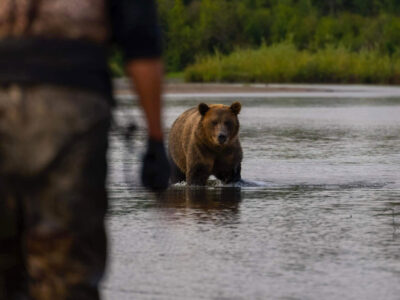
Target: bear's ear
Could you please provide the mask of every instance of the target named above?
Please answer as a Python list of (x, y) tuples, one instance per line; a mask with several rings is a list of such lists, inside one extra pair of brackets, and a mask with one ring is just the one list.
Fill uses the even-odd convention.
[(204, 116), (209, 109), (209, 106), (208, 105), (204, 103), (200, 103), (198, 106), (198, 109), (201, 115)]
[(230, 108), (235, 115), (238, 115), (240, 113), (241, 109), (241, 103), (239, 102), (234, 102), (230, 107)]

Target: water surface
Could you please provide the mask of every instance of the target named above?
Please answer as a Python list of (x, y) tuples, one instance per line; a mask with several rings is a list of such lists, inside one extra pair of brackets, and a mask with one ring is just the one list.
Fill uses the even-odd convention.
[[(212, 179), (206, 188), (188, 188), (184, 184), (171, 187), (167, 193), (159, 197), (136, 186), (126, 187), (123, 169), (137, 173), (144, 142), (144, 133), (142, 129), (136, 133), (135, 156), (126, 155), (118, 132), (114, 132), (111, 139), (109, 188), (111, 205), (108, 221), (110, 244), (110, 261), (108, 277), (103, 286), (104, 299), (366, 299), (400, 299), (400, 99), (278, 99), (257, 97), (242, 99), (241, 126), (241, 139), (244, 152), (242, 175), (247, 183), (237, 186), (224, 186)], [(188, 98), (168, 98), (166, 110), (167, 129), (181, 112), (205, 99)], [(141, 128), (143, 123), (138, 108), (124, 102), (115, 114), (119, 123), (126, 123), (133, 115)], [(225, 97), (206, 101), (229, 104), (238, 99)]]

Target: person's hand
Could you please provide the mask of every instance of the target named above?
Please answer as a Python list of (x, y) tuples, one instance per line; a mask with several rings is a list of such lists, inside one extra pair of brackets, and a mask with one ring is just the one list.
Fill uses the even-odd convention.
[(162, 141), (157, 141), (153, 139), (149, 139), (146, 152), (143, 158), (143, 163), (141, 175), (142, 183), (145, 187), (150, 189), (154, 191), (162, 191), (168, 188), (170, 175), (170, 166), (165, 150), (164, 145)]

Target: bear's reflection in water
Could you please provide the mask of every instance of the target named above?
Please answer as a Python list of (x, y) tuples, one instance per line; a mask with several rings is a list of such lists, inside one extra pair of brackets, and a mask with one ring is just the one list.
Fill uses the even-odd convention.
[(232, 221), (237, 217), (241, 200), (241, 189), (234, 187), (213, 188), (213, 189), (202, 187), (172, 187), (160, 196), (159, 201), (159, 206), (165, 208), (188, 209), (189, 214), (203, 221), (210, 220), (222, 222), (224, 223)]

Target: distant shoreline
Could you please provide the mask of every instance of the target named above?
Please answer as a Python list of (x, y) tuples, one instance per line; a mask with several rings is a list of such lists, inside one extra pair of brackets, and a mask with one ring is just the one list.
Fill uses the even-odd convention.
[[(312, 87), (289, 85), (250, 84), (242, 83), (196, 83), (170, 82), (166, 81), (164, 85), (164, 93), (168, 94), (173, 93), (181, 94), (190, 93), (262, 93), (293, 92), (328, 92), (332, 89), (321, 87)], [(114, 79), (114, 85), (116, 94), (122, 94), (131, 93), (131, 86), (127, 79)]]
[[(362, 85), (314, 84), (265, 84), (229, 83), (194, 83), (172, 82), (167, 81), (164, 86), (164, 97), (171, 98), (193, 98), (191, 97), (202, 98), (229, 97), (246, 98), (250, 97), (255, 98), (347, 98), (400, 98), (400, 86), (370, 85)], [(131, 86), (128, 80), (124, 78), (114, 79), (114, 84), (115, 94), (117, 98), (133, 98), (135, 97), (132, 91)]]

